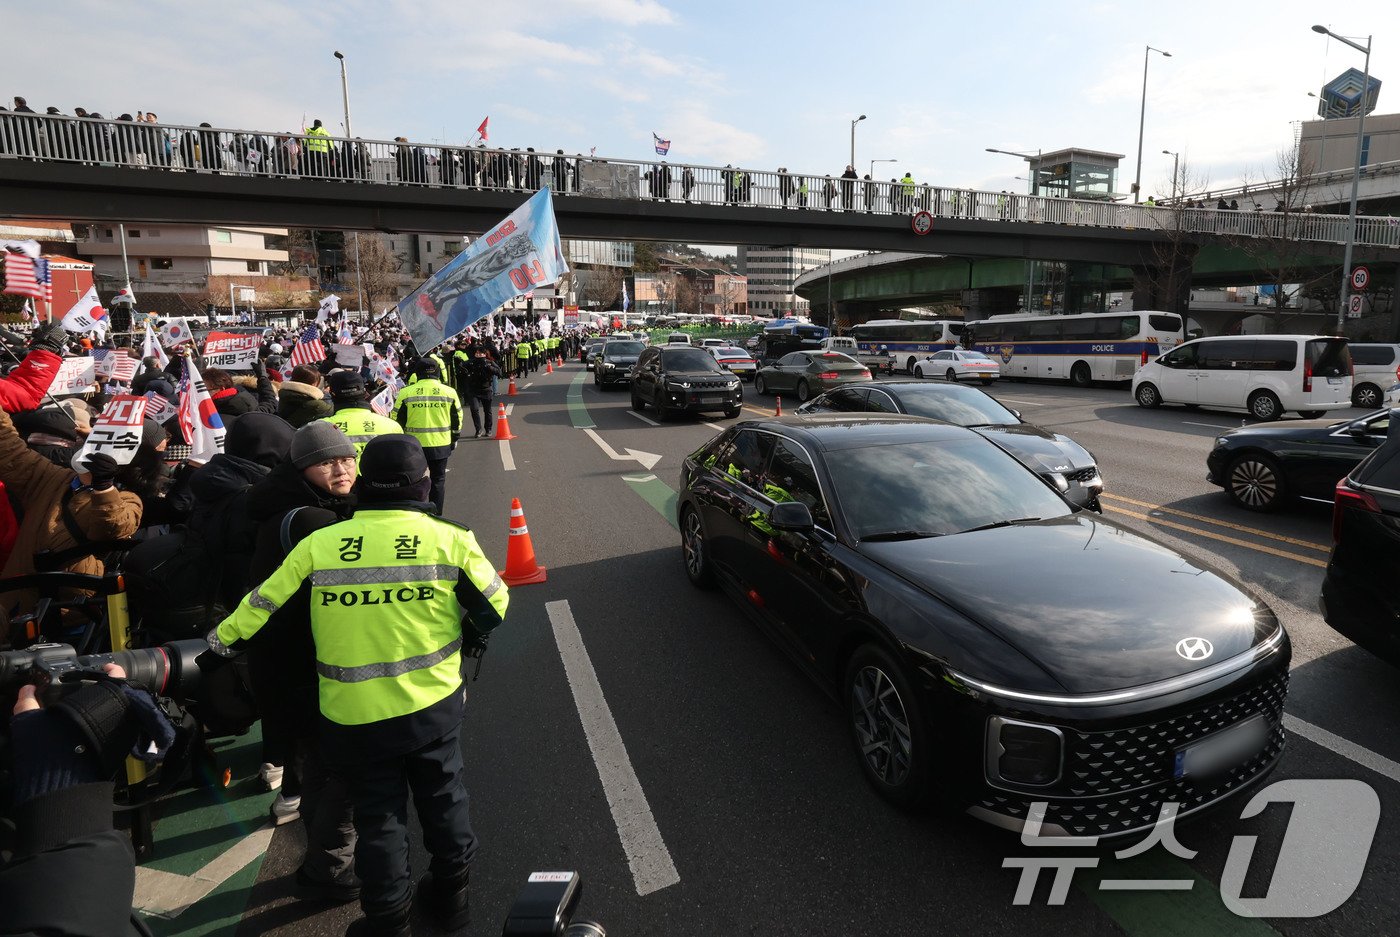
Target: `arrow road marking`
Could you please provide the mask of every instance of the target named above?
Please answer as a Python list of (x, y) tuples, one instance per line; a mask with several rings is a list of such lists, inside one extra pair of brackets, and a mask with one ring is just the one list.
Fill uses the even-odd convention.
[(618, 461), (634, 460), (641, 464), (644, 469), (651, 470), (662, 459), (661, 455), (625, 448), (625, 454), (620, 454), (616, 451), (591, 427), (584, 427), (584, 432), (588, 434), (610, 459)]

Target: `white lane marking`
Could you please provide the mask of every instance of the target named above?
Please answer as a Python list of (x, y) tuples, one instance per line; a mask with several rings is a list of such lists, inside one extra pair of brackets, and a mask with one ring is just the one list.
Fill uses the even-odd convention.
[(504, 471), (515, 471), (516, 467), (509, 440), (500, 440), (500, 454)]
[(646, 416), (630, 409), (625, 411), (630, 415), (652, 426), (659, 426), (660, 424)]
[(528, 382), (523, 385), (523, 389), (528, 389), (532, 386), (534, 382), (532, 381), (533, 382)]
[(506, 405), (506, 411), (507, 416), (512, 415), (515, 404), (511, 403)]
[(641, 464), (643, 469), (650, 470), (662, 459), (661, 455), (625, 448), (623, 453), (619, 453), (615, 450), (591, 427), (584, 427), (584, 432), (588, 434), (610, 459), (615, 461), (634, 460)]
[(995, 397), (999, 400), (1004, 400), (1031, 406), (1042, 406), (1046, 404), (1042, 401), (1035, 401), (1022, 398), (1014, 398), (996, 394)]
[(724, 431), (725, 427), (709, 422), (705, 422), (702, 424), (717, 431)]
[(220, 886), (229, 878), (265, 852), (271, 840), (275, 827), (269, 824), (245, 837), (190, 876), (156, 870), (145, 866), (137, 866), (133, 902), (134, 907), (146, 914), (172, 920)]
[(634, 476), (626, 475), (622, 476), (623, 480), (625, 481), (641, 483), (657, 479), (657, 476), (653, 474), (645, 474), (647, 475)]
[(1400, 782), (1400, 764), (1320, 727), (1285, 713), (1283, 719), (1286, 729), (1393, 781)]
[(1236, 428), (1228, 425), (1216, 424), (1209, 424), (1187, 421), (1179, 421), (1184, 425), (1188, 425), (1211, 428), (1221, 430)]
[(579, 715), (639, 896), (644, 896), (679, 882), (679, 875), (661, 835), (602, 690), (567, 600), (556, 600), (545, 604)]

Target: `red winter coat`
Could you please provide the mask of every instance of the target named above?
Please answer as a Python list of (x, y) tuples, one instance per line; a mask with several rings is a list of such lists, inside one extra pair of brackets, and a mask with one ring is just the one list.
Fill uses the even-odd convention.
[(0, 379), (0, 408), (9, 414), (37, 408), (57, 375), (61, 359), (59, 355), (48, 351), (36, 350), (27, 354), (21, 364), (6, 377)]

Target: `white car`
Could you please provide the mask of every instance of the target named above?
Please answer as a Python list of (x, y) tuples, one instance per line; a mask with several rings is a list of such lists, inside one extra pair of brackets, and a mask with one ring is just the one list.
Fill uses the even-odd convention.
[(720, 338), (707, 338), (702, 340), (701, 345), (706, 349), (726, 347), (731, 343), (728, 340)]
[(1384, 404), (1387, 408), (1392, 408), (1400, 407), (1400, 383), (1396, 383), (1389, 388), (1385, 395)]
[(757, 373), (758, 363), (748, 352), (741, 348), (729, 345), (709, 346), (705, 348), (716, 360), (722, 367), (730, 371), (743, 380), (752, 380)]
[(1000, 375), (1000, 366), (995, 360), (980, 352), (951, 350), (938, 352), (915, 363), (914, 376), (919, 378), (942, 377), (953, 382), (967, 378), (989, 383), (998, 379)]

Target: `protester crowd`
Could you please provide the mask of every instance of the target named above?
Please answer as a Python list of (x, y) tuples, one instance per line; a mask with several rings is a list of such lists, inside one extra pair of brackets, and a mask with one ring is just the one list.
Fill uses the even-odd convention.
[[(484, 323), (421, 355), (392, 314), (366, 328), (331, 318), (292, 329), (243, 330), (258, 337), (257, 357), (245, 370), (213, 366), (206, 338), (177, 323), (146, 323), (145, 333), (77, 335), (52, 322), (0, 330), (0, 579), (12, 582), (0, 594), (0, 650), (26, 647), (38, 636), (93, 648), (92, 619), (81, 588), (63, 587), (68, 608), (47, 618), (47, 594), (21, 578), (37, 572), (123, 573), (136, 646), (208, 636), (212, 650), (200, 658), (206, 689), (196, 712), (203, 731), (212, 736), (238, 733), (262, 719), (262, 785), (278, 792), (269, 810), (276, 824), (302, 820), (309, 845), (296, 877), (297, 896), (316, 901), (361, 901), (367, 916), (355, 933), (407, 934), (406, 830), (371, 806), (432, 774), (441, 814), (423, 818), (442, 834), (429, 843), (438, 880), (419, 883), (439, 921), (456, 926), (465, 920), (468, 866), (475, 847), (460, 789), (460, 694), (339, 735), (335, 750), (328, 750), (324, 671), (315, 604), (281, 595), (274, 607), (266, 597), (282, 587), (301, 595), (290, 569), (314, 556), (319, 531), (336, 526), (355, 545), (390, 522), (413, 533), (370, 540), (407, 556), (435, 548), (448, 564), (396, 569), (460, 569), (456, 592), (421, 606), (422, 640), (441, 641), (460, 626), (461, 654), (478, 653), (505, 611), (505, 588), (465, 527), (442, 522), (446, 460), (465, 433), (465, 408), (478, 437), (494, 434), (493, 400), (515, 380), (578, 351), (581, 331), (557, 332), (548, 320)], [(0, 869), (0, 893), (20, 932), (89, 933), (85, 920), (131, 901), (130, 845), (111, 832), (111, 774), (64, 744), (67, 723), (40, 708), (29, 691), (16, 708), (17, 757), (26, 757), (14, 803), (22, 820), (45, 828)], [(85, 848), (107, 856), (82, 909), (12, 897), (32, 887), (34, 876), (72, 875)], [(102, 378), (88, 386), (54, 385), (70, 359), (100, 358), (110, 376), (112, 356), (134, 359), (145, 352), (130, 379)], [(109, 414), (133, 399), (145, 400), (147, 416), (110, 446), (84, 446), (103, 434)], [(397, 768), (375, 761), (347, 770), (345, 760), (387, 746)], [(433, 586), (386, 581), (384, 594), (423, 598)], [(450, 429), (415, 417), (419, 405), (451, 413)], [(199, 434), (221, 426), (220, 444), (211, 453)], [(393, 736), (419, 739), (420, 748), (397, 753)], [(362, 584), (374, 571), (343, 562)], [(50, 815), (57, 803), (70, 817), (60, 825)], [(242, 655), (218, 665), (230, 645)], [(343, 550), (334, 562), (361, 557)]]

